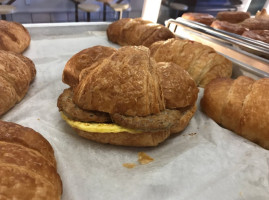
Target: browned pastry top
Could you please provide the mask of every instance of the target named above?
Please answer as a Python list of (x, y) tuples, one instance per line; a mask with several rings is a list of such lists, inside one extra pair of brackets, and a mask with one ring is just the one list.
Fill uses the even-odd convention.
[(211, 27), (222, 30), (233, 33), (241, 35), (243, 32), (247, 30), (248, 29), (244, 27), (239, 24), (234, 24), (226, 21), (222, 21), (216, 20), (211, 24)]
[(255, 18), (261, 19), (265, 19), (269, 20), (269, 16), (266, 9), (264, 7), (261, 11), (257, 11), (256, 16), (255, 14)]
[(23, 25), (16, 22), (12, 22), (3, 20), (0, 20), (0, 48), (1, 50), (5, 50), (12, 51), (17, 53), (21, 53), (27, 49), (30, 44), (31, 39), (30, 35), (28, 31)]
[(269, 18), (251, 18), (247, 19), (240, 23), (238, 24), (250, 30), (269, 30)]
[(225, 128), (229, 129), (242, 136), (258, 144), (267, 149), (269, 149), (269, 112), (268, 114), (269, 106), (269, 93), (267, 92), (269, 88), (269, 79), (267, 78), (260, 79), (255, 81), (251, 78), (245, 76), (241, 76), (236, 79), (216, 79), (209, 83), (205, 88), (204, 95), (201, 101), (201, 109), (210, 117)]
[(211, 24), (214, 20), (215, 19), (214, 16), (211, 15), (206, 13), (197, 13), (187, 12), (182, 15), (182, 18), (193, 21), (196, 21), (202, 23), (202, 24), (211, 25)]
[(154, 43), (150, 47), (151, 56), (158, 62), (172, 62), (178, 65), (187, 71), (195, 81), (197, 85), (203, 87), (213, 79), (220, 77), (230, 77), (232, 72), (232, 63), (227, 59), (223, 56), (218, 54), (214, 49), (208, 46), (202, 44), (198, 42), (188, 40), (184, 40), (177, 38), (173, 38), (165, 41), (159, 41)]
[(24, 97), (29, 88), (30, 83), (32, 82), (36, 74), (35, 64), (28, 58), (20, 54), (9, 51), (0, 50), (0, 107), (0, 116), (6, 112)]
[(133, 19), (131, 18), (123, 18), (109, 25), (107, 32), (108, 39), (113, 42), (123, 46), (126, 45), (141, 45), (149, 47), (151, 44), (157, 41), (164, 40), (175, 37), (173, 33), (166, 27), (160, 24), (154, 23), (138, 18)]
[(62, 78), (63, 82), (67, 84), (72, 87), (76, 86), (78, 84), (79, 80), (79, 76), (82, 70), (86, 68), (90, 68), (87, 70), (90, 70), (95, 67), (93, 67), (93, 63), (97, 62), (98, 63), (99, 63), (104, 59), (108, 57), (114, 52), (117, 50), (115, 49), (110, 47), (100, 46), (93, 46), (95, 47), (88, 48), (81, 51), (71, 57), (66, 64), (63, 72), (63, 76)]
[(217, 20), (230, 22), (231, 23), (238, 23), (244, 21), (246, 19), (250, 18), (250, 14), (249, 12), (237, 11), (224, 11), (222, 12), (218, 12), (216, 18)]
[(15, 123), (0, 121), (0, 186), (1, 196), (5, 199), (14, 199), (27, 200), (32, 199), (43, 200), (60, 200), (62, 192), (62, 184), (61, 179), (57, 172), (55, 159), (53, 149), (47, 140), (37, 132), (32, 129), (15, 124)]
[(143, 116), (158, 113), (164, 109), (164, 103), (156, 69), (154, 60), (150, 58), (150, 53), (148, 48), (141, 46), (127, 46), (121, 48), (109, 57), (109, 59), (106, 59), (93, 70), (83, 79), (81, 80), (74, 93), (73, 101), (80, 107), (87, 110), (96, 110), (109, 113), (119, 113), (134, 116), (134, 115)]

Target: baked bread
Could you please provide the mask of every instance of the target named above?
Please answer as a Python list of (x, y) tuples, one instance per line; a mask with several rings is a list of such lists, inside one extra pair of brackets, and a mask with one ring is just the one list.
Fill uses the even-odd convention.
[(261, 11), (257, 11), (256, 16), (255, 14), (255, 18), (260, 19), (264, 19), (269, 20), (269, 16), (266, 9), (264, 7)]
[(99, 46), (93, 46), (95, 47), (88, 48), (81, 51), (77, 53), (70, 58), (66, 64), (63, 72), (62, 81), (72, 87), (74, 87), (78, 84), (79, 80), (79, 76), (82, 70), (89, 67), (93, 67), (93, 63), (99, 64), (98, 63), (102, 62), (102, 60), (108, 57), (117, 50), (111, 47)]
[(182, 18), (189, 20), (194, 21), (210, 26), (215, 19), (215, 17), (209, 14), (205, 13), (199, 13), (187, 12), (182, 15)]
[(55, 162), (54, 152), (48, 141), (40, 134), (32, 129), (10, 122), (5, 122), (0, 120), (0, 192), (0, 199), (13, 199), (28, 200), (32, 199), (39, 200), (60, 200), (62, 192), (62, 184), (61, 179), (57, 172), (56, 161)]
[(245, 20), (242, 22), (237, 24), (239, 25), (250, 30), (269, 30), (269, 18), (250, 18)]
[(223, 56), (217, 53), (214, 49), (210, 47), (197, 42), (188, 40), (183, 40), (178, 38), (174, 38), (166, 41), (162, 41), (156, 42), (150, 46), (151, 56), (158, 62), (172, 62), (178, 65), (188, 72), (190, 75), (200, 87), (203, 87), (212, 80), (219, 77), (231, 77), (232, 71), (232, 62), (227, 59)]
[(22, 55), (17, 53), (0, 50), (0, 66), (1, 64), (0, 71), (0, 116), (6, 112), (22, 99), (28, 91), (30, 83), (32, 82), (35, 76), (36, 72), (34, 63), (28, 58)]
[(216, 16), (216, 19), (222, 21), (226, 21), (232, 23), (238, 23), (244, 21), (246, 19), (250, 18), (250, 14), (249, 12), (237, 11), (225, 11), (221, 12), (218, 12)]
[(269, 43), (269, 30), (248, 30), (250, 31), (246, 31), (241, 35), (252, 39), (263, 41), (261, 42)]
[(135, 46), (142, 45), (148, 47), (153, 43), (157, 41), (164, 40), (175, 37), (173, 33), (166, 27), (160, 24), (154, 23), (144, 20), (140, 18), (130, 19), (132, 18), (124, 18), (114, 22), (108, 26), (107, 32), (107, 36), (110, 41), (114, 43), (116, 43), (122, 46), (127, 45), (137, 45)]
[(57, 105), (62, 113), (63, 118), (72, 126), (79, 135), (98, 142), (105, 143), (128, 146), (155, 146), (162, 142), (172, 134), (182, 131), (188, 124), (196, 110), (196, 101), (198, 93), (198, 89), (195, 83), (188, 73), (176, 64), (172, 63), (161, 62), (157, 64), (150, 56), (150, 52), (148, 48), (143, 46), (126, 46), (115, 51), (112, 55), (98, 63), (94, 68), (90, 66), (80, 72), (78, 85), (72, 88), (67, 89), (59, 96)]
[(226, 21), (215, 20), (211, 25), (211, 27), (217, 29), (226, 31), (232, 33), (239, 34), (239, 35), (243, 34), (243, 32), (248, 30), (247, 28), (242, 26), (243, 25), (238, 24), (234, 24)]
[(269, 90), (269, 79), (265, 78), (257, 80), (256, 81), (246, 76), (241, 76), (234, 80), (230, 79), (217, 79), (209, 83), (205, 88), (203, 97), (201, 100), (201, 107), (203, 112), (223, 127), (228, 129), (254, 142), (267, 149), (269, 149), (269, 100), (269, 92), (265, 92)]
[(18, 53), (22, 53), (23, 52), (27, 49), (30, 44), (31, 38), (29, 33), (27, 29), (21, 24), (16, 22), (12, 22), (3, 20), (0, 20), (0, 50), (5, 50), (14, 52)]

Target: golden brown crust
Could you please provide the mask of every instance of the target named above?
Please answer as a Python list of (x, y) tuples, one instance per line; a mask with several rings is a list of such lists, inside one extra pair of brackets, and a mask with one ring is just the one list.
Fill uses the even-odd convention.
[(211, 27), (214, 27), (212, 28), (223, 30), (228, 32), (237, 34), (241, 35), (243, 32), (247, 30), (247, 28), (242, 26), (243, 25), (238, 24), (234, 24), (226, 21), (215, 20), (211, 25)]
[(250, 18), (250, 14), (249, 12), (237, 11), (225, 11), (223, 12), (218, 12), (216, 18), (217, 20), (230, 22), (231, 23), (238, 23), (244, 21), (246, 19)]
[(269, 43), (269, 30), (249, 30), (251, 31), (246, 31), (241, 35), (247, 37), (248, 37), (253, 39), (263, 41), (261, 42)]
[(257, 11), (256, 16), (255, 14), (255, 18), (261, 19), (265, 19), (269, 20), (269, 16), (266, 9), (264, 7), (261, 11)]
[(220, 55), (215, 52), (213, 48), (194, 41), (182, 40), (178, 38), (174, 38), (166, 41), (162, 41), (156, 42), (150, 46), (151, 56), (158, 62), (172, 62), (178, 65), (187, 71), (198, 85), (202, 87), (204, 86), (212, 80), (219, 77), (230, 77), (232, 72), (232, 62)]
[(3, 20), (0, 20), (0, 49), (2, 50), (13, 51), (11, 52), (21, 53), (27, 49), (30, 44), (31, 38), (29, 33), (27, 29), (21, 24), (14, 22), (7, 21)]
[(268, 103), (269, 95), (268, 91), (269, 89), (269, 78), (265, 78), (255, 81), (253, 84), (251, 90), (245, 99), (242, 112), (241, 124), (242, 130), (241, 135), (269, 150), (269, 112), (268, 114), (269, 106), (269, 101)]
[(244, 103), (244, 101), (248, 93), (251, 91), (252, 85), (254, 82), (254, 80), (248, 77), (241, 76), (234, 80), (230, 88), (225, 100), (223, 100), (224, 104), (222, 111), (221, 119), (221, 123), (225, 126), (229, 126), (232, 131), (237, 132), (241, 132), (241, 128), (240, 123), (237, 122), (241, 120), (240, 119), (242, 114), (242, 110)]
[(104, 59), (108, 57), (117, 50), (115, 49), (110, 47), (100, 46), (95, 46), (83, 50), (77, 53), (70, 58), (66, 64), (63, 72), (62, 81), (72, 87), (74, 87), (78, 84), (79, 80), (79, 76), (82, 70), (87, 68), (91, 71), (93, 67), (92, 67), (95, 62), (100, 63)]
[(160, 85), (161, 85), (164, 96), (165, 103), (165, 107), (168, 109), (173, 109), (186, 107), (192, 105), (194, 105), (197, 99), (198, 93), (199, 91), (197, 87), (195, 82), (188, 73), (188, 72), (183, 69), (178, 65), (174, 63), (163, 62), (159, 62), (156, 66), (160, 79)]
[[(215, 121), (220, 124), (221, 122), (221, 116), (224, 105), (224, 100), (227, 96), (229, 92), (229, 90), (232, 84), (232, 80), (231, 79), (223, 78), (219, 78), (221, 79), (216, 79), (207, 84), (204, 90), (204, 94), (203, 97), (200, 102), (202, 110), (205, 113), (211, 118)], [(216, 99), (217, 96), (220, 99)]]
[(269, 97), (269, 93), (265, 92), (269, 90), (269, 79), (265, 78), (255, 81), (248, 77), (242, 76), (235, 80), (227, 79), (221, 79), (215, 80), (206, 86), (203, 97), (201, 101), (201, 108), (211, 118), (224, 127), (231, 130), (240, 135), (258, 144), (267, 149), (269, 149), (269, 115), (268, 111), (269, 107), (268, 101)]
[(0, 177), (1, 187), (0, 185), (1, 194), (9, 199), (48, 199), (59, 200), (62, 193), (62, 183), (60, 177), (57, 172), (53, 149), (47, 140), (42, 136), (40, 134), (29, 128), (21, 126), (17, 124), (9, 122), (0, 121)]
[(157, 113), (164, 109), (164, 102), (159, 82), (154, 60), (150, 58), (150, 53), (148, 48), (141, 46), (137, 47), (133, 46), (127, 46), (121, 48), (108, 59), (103, 60), (103, 62), (84, 78), (75, 89), (73, 100), (80, 108), (88, 110), (96, 110), (109, 113), (118, 113), (131, 116), (144, 116)]
[(160, 24), (153, 23), (149, 21), (143, 20), (140, 18), (130, 19), (132, 18), (124, 18), (110, 24), (107, 30), (107, 36), (109, 40), (113, 42), (123, 46), (126, 45), (137, 45), (135, 46), (143, 45), (148, 47), (149, 46), (153, 43), (157, 41), (164, 40), (175, 37), (173, 33), (166, 27)]
[(267, 18), (251, 18), (247, 19), (237, 25), (241, 25), (241, 26), (250, 30), (269, 30), (269, 19)]
[(36, 72), (34, 64), (30, 59), (16, 53), (0, 50), (0, 62), (1, 66), (0, 71), (0, 86), (1, 90), (0, 95), (0, 116), (6, 112), (23, 98), (27, 92), (30, 84), (33, 80), (35, 76)]
[(197, 13), (187, 12), (182, 15), (182, 18), (189, 20), (194, 21), (210, 26), (211, 24), (214, 20), (215, 19), (214, 16), (211, 15), (206, 13)]

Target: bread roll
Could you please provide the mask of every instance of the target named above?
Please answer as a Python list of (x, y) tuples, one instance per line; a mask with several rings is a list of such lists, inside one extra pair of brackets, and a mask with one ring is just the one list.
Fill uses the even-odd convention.
[(198, 86), (203, 87), (212, 80), (219, 77), (230, 77), (232, 73), (232, 62), (227, 59), (223, 56), (218, 54), (214, 49), (210, 47), (197, 42), (188, 40), (183, 40), (178, 38), (174, 38), (166, 41), (162, 41), (156, 42), (150, 46), (151, 56), (158, 62), (172, 62), (178, 65), (188, 72), (195, 81)]
[(211, 24), (211, 28), (212, 27), (216, 29), (222, 30), (232, 33), (239, 34), (239, 35), (243, 34), (243, 32), (248, 30), (248, 29), (239, 24), (235, 24), (225, 21), (216, 20)]
[(55, 159), (53, 150), (50, 144), (43, 136), (31, 129), (11, 122), (5, 122), (0, 120), (0, 192), (0, 199), (13, 199), (28, 200), (32, 199), (41, 200), (60, 200), (62, 192), (62, 184), (61, 179), (57, 172)]
[(142, 45), (148, 47), (153, 43), (157, 41), (166, 40), (170, 38), (174, 38), (175, 37), (173, 33), (166, 27), (160, 24), (153, 23), (149, 21), (143, 20), (140, 18), (130, 19), (132, 18), (124, 18), (110, 24), (107, 30), (107, 36), (110, 41), (118, 44), (122, 46), (127, 45)]
[(30, 44), (31, 39), (30, 35), (28, 31), (23, 25), (16, 22), (12, 22), (3, 20), (0, 20), (0, 50), (5, 50), (14, 52), (18, 53), (22, 53), (23, 52), (27, 49)]
[(218, 12), (216, 18), (217, 20), (230, 22), (231, 23), (238, 23), (244, 21), (246, 19), (250, 18), (250, 14), (249, 12), (237, 11), (224, 11), (222, 12)]
[(30, 83), (32, 82), (35, 76), (36, 72), (34, 63), (28, 58), (19, 54), (2, 50), (0, 50), (0, 116), (6, 112), (22, 99), (28, 91)]
[(163, 110), (165, 106), (164, 104), (163, 95), (158, 80), (156, 68), (152, 66), (155, 65), (155, 61), (151, 59), (149, 49), (143, 46), (135, 47), (126, 46), (121, 48), (117, 51), (108, 59), (103, 60), (93, 71), (82, 80), (80, 82), (74, 91), (73, 101), (81, 108), (87, 110), (93, 110), (111, 113), (118, 113), (131, 116), (144, 116), (157, 113)]
[(205, 88), (203, 97), (201, 101), (201, 105), (202, 111), (219, 124), (224, 127), (254, 142), (267, 149), (269, 149), (269, 99), (269, 93), (265, 91), (269, 91), (269, 79), (265, 78), (257, 80), (256, 81), (246, 76), (241, 76), (234, 80), (230, 79), (217, 79), (209, 83)]
[(214, 16), (210, 15), (211, 14), (201, 13), (195, 13), (187, 12), (182, 15), (182, 18), (189, 20), (194, 21), (210, 26), (214, 20), (215, 19)]
[(269, 20), (269, 16), (266, 9), (264, 7), (261, 11), (257, 11), (256, 16), (255, 14), (255, 18), (260, 19), (264, 19)]
[(238, 24), (239, 25), (250, 30), (269, 30), (269, 18), (249, 18)]

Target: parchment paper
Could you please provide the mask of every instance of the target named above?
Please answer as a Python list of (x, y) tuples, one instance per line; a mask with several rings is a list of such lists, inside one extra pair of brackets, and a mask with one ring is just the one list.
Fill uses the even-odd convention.
[[(116, 199), (126, 199), (135, 200), (139, 199), (156, 200), (162, 199), (193, 200), (265, 200), (269, 199), (269, 152), (253, 143), (242, 138), (219, 126), (200, 111), (199, 102), (204, 89), (200, 89), (197, 112), (186, 129), (181, 133), (169, 139), (157, 147), (151, 148), (133, 148), (99, 144), (80, 137), (61, 119), (57, 106), (57, 98), (66, 86), (61, 80), (64, 65), (71, 56), (83, 49), (96, 45), (113, 46), (118, 46), (107, 41), (105, 31), (79, 31), (79, 27), (73, 26), (74, 33), (59, 34), (55, 33), (46, 34), (42, 28), (39, 33), (28, 27), (32, 36), (32, 41), (30, 47), (24, 54), (34, 61), (37, 71), (37, 75), (25, 98), (4, 116), (2, 120), (13, 122), (30, 127), (39, 132), (50, 142), (54, 149), (58, 165), (58, 170), (63, 183), (63, 200)], [(138, 165), (132, 169), (128, 169), (122, 166), (123, 163), (137, 163), (137, 152), (144, 152), (154, 158), (153, 162), (146, 165)]]

